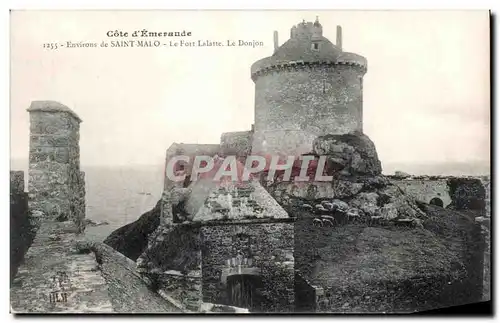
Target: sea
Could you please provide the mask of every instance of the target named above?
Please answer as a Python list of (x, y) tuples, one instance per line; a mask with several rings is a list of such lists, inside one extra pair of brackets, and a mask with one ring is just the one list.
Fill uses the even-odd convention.
[(136, 220), (144, 213), (154, 208), (161, 196), (163, 188), (163, 166), (106, 167), (105, 167), (81, 167), (85, 173), (86, 189), (86, 218), (98, 223), (108, 222), (108, 224), (96, 226), (87, 226), (85, 234), (88, 239), (95, 241), (102, 241), (113, 231), (120, 227)]

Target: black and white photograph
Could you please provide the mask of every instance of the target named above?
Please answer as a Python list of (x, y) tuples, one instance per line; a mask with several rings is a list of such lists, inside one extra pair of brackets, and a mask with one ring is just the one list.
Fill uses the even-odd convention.
[(491, 12), (486, 10), (34, 10), (10, 11), (10, 314), (283, 314), (292, 315), (339, 314), (426, 314), (454, 308), (461, 313), (492, 314), (491, 205)]

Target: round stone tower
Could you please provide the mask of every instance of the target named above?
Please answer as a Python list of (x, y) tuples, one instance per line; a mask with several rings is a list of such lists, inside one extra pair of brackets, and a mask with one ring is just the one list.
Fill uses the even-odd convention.
[(362, 131), (362, 81), (367, 69), (367, 61), (363, 56), (342, 51), (342, 27), (337, 26), (336, 45), (324, 37), (322, 27), (317, 18), (314, 23), (304, 21), (291, 28), (290, 39), (278, 48), (277, 32), (274, 33), (274, 54), (254, 63), (251, 68), (251, 77), (255, 84), (255, 123), (252, 153), (280, 153), (294, 155), (311, 152), (313, 140), (319, 136), (329, 134), (342, 134), (354, 131)]

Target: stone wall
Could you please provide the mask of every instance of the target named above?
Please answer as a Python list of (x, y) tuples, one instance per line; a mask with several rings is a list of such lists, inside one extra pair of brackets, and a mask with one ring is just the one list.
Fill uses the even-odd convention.
[(270, 152), (295, 153), (297, 149), (299, 153), (311, 152), (312, 142), (318, 136), (329, 134), (341, 134), (350, 132), (355, 130), (362, 131), (362, 77), (365, 71), (358, 67), (347, 65), (319, 65), (305, 65), (301, 67), (285, 67), (279, 71), (262, 75), (255, 80), (255, 130), (252, 149), (253, 153)]
[(75, 113), (63, 105), (53, 101), (34, 101), (28, 110), (30, 114), (30, 142), (29, 165), (29, 179), (28, 184), (30, 213), (35, 224), (39, 226), (41, 219), (57, 219), (61, 220), (70, 219), (77, 223), (79, 228), (83, 229), (84, 210), (82, 213), (82, 203), (84, 191), (84, 182), (80, 172), (79, 147), (79, 125), (81, 121)]
[(323, 309), (326, 300), (324, 290), (323, 288), (312, 284), (297, 271), (295, 275), (295, 291), (296, 295), (295, 308), (295, 312), (301, 313), (314, 312)]
[(20, 171), (11, 171), (10, 174), (10, 230), (10, 279), (12, 280), (17, 272), (17, 270), (23, 259), (26, 252), (31, 244), (34, 237), (28, 216), (28, 200), (27, 193), (24, 192), (24, 172)]
[(230, 156), (247, 156), (251, 153), (252, 137), (253, 134), (252, 131), (241, 131), (237, 132), (233, 132), (223, 133), (221, 136), (221, 150), (223, 155)]
[(401, 188), (406, 193), (423, 202), (428, 203), (434, 198), (438, 198), (442, 200), (444, 207), (448, 206), (452, 201), (451, 197), (449, 193), (449, 189), (446, 178), (439, 178), (433, 179), (429, 178), (401, 179), (390, 177), (391, 182)]
[(158, 289), (162, 291), (161, 295), (167, 295), (180, 303), (183, 309), (194, 311), (198, 311), (202, 303), (202, 281), (201, 270), (191, 271), (185, 274), (174, 270), (168, 270), (158, 275), (157, 279)]
[(227, 261), (233, 258), (240, 252), (247, 258), (252, 259), (253, 263), (248, 267), (255, 270), (255, 294), (259, 300), (252, 310), (259, 312), (289, 312), (294, 310), (294, 264), (293, 251), (294, 245), (293, 230), (293, 223), (266, 223), (262, 224), (248, 224), (244, 225), (234, 224), (210, 226), (206, 225), (201, 228), (202, 248), (203, 302), (228, 304), (227, 285), (227, 277), (222, 274), (228, 272), (229, 266)]
[(491, 213), (491, 197), (490, 180), (489, 176), (479, 177), (462, 177), (440, 176), (419, 176), (417, 177), (408, 175), (405, 179), (398, 176), (388, 176), (392, 183), (398, 186), (408, 194), (423, 202), (429, 203), (433, 198), (438, 198), (443, 202), (443, 206), (462, 210), (466, 209), (471, 210), (477, 210), (483, 212), (485, 217), (489, 217)]
[(147, 283), (137, 271), (135, 262), (129, 259), (117, 252), (107, 245), (99, 243), (93, 248), (102, 274), (106, 282), (109, 295), (114, 312), (125, 313), (147, 313), (149, 314), (171, 312), (183, 312), (178, 308), (173, 304), (164, 299), (150, 288)]

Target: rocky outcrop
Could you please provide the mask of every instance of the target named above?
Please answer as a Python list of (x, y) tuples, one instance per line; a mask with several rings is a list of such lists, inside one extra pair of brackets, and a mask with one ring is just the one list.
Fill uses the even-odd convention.
[[(405, 194), (399, 187), (395, 185), (385, 176), (381, 175), (381, 164), (378, 158), (375, 146), (368, 136), (358, 132), (341, 135), (327, 135), (316, 138), (313, 145), (313, 154), (321, 156), (327, 156), (327, 168), (333, 177), (332, 182), (280, 182), (272, 183), (266, 187), (273, 197), (286, 209), (304, 204), (312, 206), (319, 205), (323, 203), (333, 203), (332, 207), (326, 209), (315, 208), (314, 212), (328, 214), (335, 217), (337, 222), (341, 222), (347, 218), (352, 218), (367, 223), (373, 220), (380, 222), (390, 220), (417, 223), (413, 219), (424, 219), (425, 215), (418, 207), (414, 198)], [(343, 208), (333, 207), (339, 204), (346, 204)]]
[(112, 232), (104, 241), (104, 243), (131, 259), (135, 261), (147, 247), (149, 235), (155, 231), (160, 222), (160, 203), (159, 201), (153, 209), (143, 214), (139, 219), (120, 228)]
[[(323, 214), (333, 216), (337, 222), (344, 222), (348, 219), (368, 223), (373, 220), (379, 222), (385, 222), (389, 221), (401, 223), (405, 221), (412, 222), (416, 218), (425, 222), (426, 215), (419, 207), (416, 201), (413, 197), (406, 194), (397, 186), (393, 184), (385, 176), (368, 177), (339, 176), (330, 182), (295, 183), (292, 185), (286, 182), (270, 184), (267, 188), (270, 193), (285, 210), (291, 211), (296, 208), (306, 209), (308, 204), (317, 215)], [(324, 205), (324, 210), (315, 206)]]
[(359, 132), (354, 132), (349, 134), (337, 135), (327, 135), (316, 138), (313, 143), (313, 147), (314, 153), (321, 156), (326, 154), (327, 158), (327, 168), (339, 172), (343, 175), (377, 175), (381, 174), (382, 170), (381, 164), (376, 151), (374, 144), (369, 137)]

